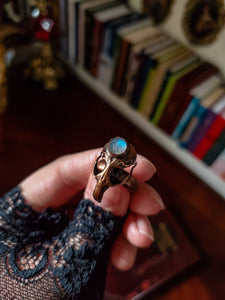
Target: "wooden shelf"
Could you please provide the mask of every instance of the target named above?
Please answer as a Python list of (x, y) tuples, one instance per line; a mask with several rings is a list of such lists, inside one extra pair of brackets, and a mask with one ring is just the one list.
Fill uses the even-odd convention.
[(132, 122), (140, 129), (162, 147), (166, 150), (186, 167), (206, 183), (221, 196), (225, 199), (225, 182), (221, 179), (206, 165), (201, 161), (197, 159), (184, 149), (180, 148), (178, 144), (158, 128), (156, 127), (146, 119), (139, 113), (122, 100), (115, 94), (100, 82), (94, 78), (86, 71), (80, 66), (76, 65), (74, 69), (77, 76), (84, 82), (96, 93), (106, 102), (114, 108), (126, 118)]

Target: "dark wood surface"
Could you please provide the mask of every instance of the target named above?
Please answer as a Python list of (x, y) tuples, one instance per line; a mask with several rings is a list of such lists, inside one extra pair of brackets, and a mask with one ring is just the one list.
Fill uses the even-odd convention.
[(21, 181), (24, 177), (41, 166), (62, 155), (92, 148), (102, 146), (113, 136), (122, 136), (135, 145), (137, 151), (152, 160), (158, 170), (151, 182), (161, 195), (166, 205), (175, 215), (191, 238), (194, 244), (202, 254), (203, 262), (196, 268), (190, 272), (184, 273), (148, 298), (158, 300), (190, 300), (224, 300), (225, 294), (225, 201), (206, 185), (133, 125), (100, 99), (84, 85), (77, 80), (72, 81), (69, 87), (57, 91), (47, 92), (33, 89), (29, 86), (21, 83), (19, 78), (14, 78), (14, 84), (9, 84), (9, 94), (10, 108), (8, 112), (0, 117), (0, 193), (4, 193)]

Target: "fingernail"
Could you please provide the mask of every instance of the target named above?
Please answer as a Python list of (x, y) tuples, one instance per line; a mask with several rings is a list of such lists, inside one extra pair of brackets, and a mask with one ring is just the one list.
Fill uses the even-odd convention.
[(118, 265), (119, 265), (121, 269), (126, 270), (130, 269), (130, 268), (132, 264), (129, 260), (124, 260), (126, 259), (119, 258), (118, 261)]
[(138, 158), (138, 161), (141, 162), (146, 162), (150, 164), (151, 165), (152, 165), (153, 172), (155, 173), (157, 170), (155, 165), (148, 159), (144, 156), (140, 155)]
[(154, 198), (161, 207), (163, 209), (165, 209), (165, 206), (163, 202), (161, 197), (160, 196), (157, 192), (155, 192), (154, 197)]
[(138, 231), (142, 234), (146, 236), (152, 241), (154, 240), (154, 239), (153, 235), (150, 234), (150, 230), (148, 225), (143, 219), (139, 218), (137, 221), (137, 225)]

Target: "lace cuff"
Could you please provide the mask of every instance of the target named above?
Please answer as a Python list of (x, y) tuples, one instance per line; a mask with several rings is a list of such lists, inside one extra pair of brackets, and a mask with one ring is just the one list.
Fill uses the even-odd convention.
[(73, 220), (69, 222), (68, 216), (63, 212), (56, 212), (50, 209), (40, 214), (35, 212), (28, 206), (24, 204), (24, 200), (21, 194), (20, 188), (17, 187), (0, 199), (0, 299), (47, 299), (102, 299), (106, 274), (110, 246), (120, 227), (122, 222), (122, 218), (114, 217), (111, 213), (105, 212), (99, 207), (94, 205), (91, 201), (83, 199), (79, 204), (75, 212)]

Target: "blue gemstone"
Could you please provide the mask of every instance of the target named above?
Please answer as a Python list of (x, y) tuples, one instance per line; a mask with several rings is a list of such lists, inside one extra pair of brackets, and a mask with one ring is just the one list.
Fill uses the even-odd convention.
[(122, 138), (118, 137), (111, 139), (109, 146), (109, 149), (111, 153), (116, 155), (120, 155), (126, 151), (127, 149), (127, 145), (126, 141)]

